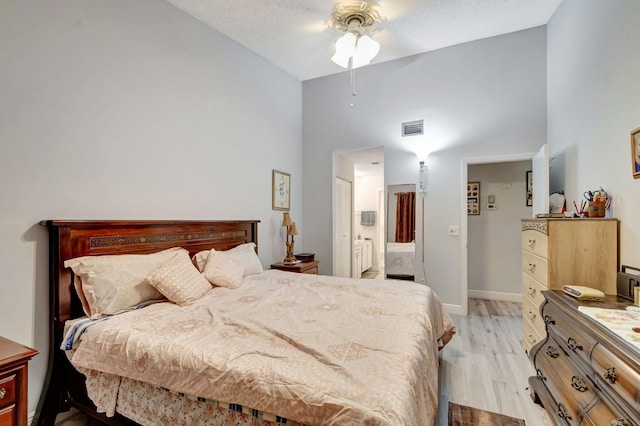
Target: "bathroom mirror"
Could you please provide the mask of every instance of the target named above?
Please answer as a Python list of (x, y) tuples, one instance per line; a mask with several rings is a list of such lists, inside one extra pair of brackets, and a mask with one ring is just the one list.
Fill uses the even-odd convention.
[(416, 184), (411, 184), (387, 185), (387, 229), (385, 271), (387, 278), (414, 280), (415, 274), (415, 230), (416, 198)]

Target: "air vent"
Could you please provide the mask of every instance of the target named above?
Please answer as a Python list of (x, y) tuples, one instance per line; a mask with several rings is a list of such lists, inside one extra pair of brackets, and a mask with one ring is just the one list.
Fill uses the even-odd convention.
[(416, 121), (406, 122), (402, 123), (402, 137), (408, 136), (419, 135), (423, 135), (424, 125), (424, 120), (418, 120)]

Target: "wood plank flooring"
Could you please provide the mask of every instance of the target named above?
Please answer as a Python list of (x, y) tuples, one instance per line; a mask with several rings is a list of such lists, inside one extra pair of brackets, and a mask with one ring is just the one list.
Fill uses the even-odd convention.
[(469, 299), (469, 315), (465, 317), (461, 316), (452, 316), (457, 329), (457, 334), (441, 352), (439, 376), (440, 384), (439, 409), (436, 426), (447, 426), (447, 409), (449, 401), (507, 415), (525, 420), (527, 426), (552, 426), (553, 424), (544, 410), (532, 402), (528, 390), (528, 377), (535, 375), (535, 371), (521, 345), (522, 331), (521, 303), (495, 301), (476, 299)]
[[(544, 409), (530, 401), (528, 389), (528, 378), (536, 373), (521, 346), (522, 330), (521, 303), (469, 299), (469, 316), (452, 316), (457, 328), (457, 333), (440, 354), (440, 368), (439, 373), (440, 387), (439, 408), (436, 426), (446, 426), (448, 416), (447, 409), (449, 401), (507, 415), (525, 420), (527, 426), (553, 426)], [(80, 413), (63, 419), (63, 415), (59, 416), (55, 426), (82, 426), (86, 424), (84, 418)]]

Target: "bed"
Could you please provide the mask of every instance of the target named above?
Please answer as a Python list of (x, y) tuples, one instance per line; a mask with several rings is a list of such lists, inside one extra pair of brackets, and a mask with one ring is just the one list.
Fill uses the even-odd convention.
[(387, 242), (385, 269), (388, 278), (413, 280), (415, 275), (415, 242), (403, 243)]
[[(356, 279), (314, 276), (271, 270), (244, 276), (239, 288), (215, 287), (184, 307), (165, 301), (88, 321), (74, 286), (74, 276), (64, 262), (81, 256), (160, 253), (179, 245), (192, 256), (209, 250), (226, 251), (257, 242), (257, 221), (46, 221), (50, 236), (51, 345), (47, 377), (33, 424), (52, 425), (58, 413), (74, 407), (103, 424), (237, 424), (241, 425), (312, 424), (433, 424), (437, 407), (438, 351), (454, 334), (453, 324), (437, 298), (426, 286), (388, 281), (368, 281), (366, 286)], [(60, 349), (67, 335), (77, 337), (67, 352)], [(83, 334), (71, 332), (77, 324), (90, 324)]]

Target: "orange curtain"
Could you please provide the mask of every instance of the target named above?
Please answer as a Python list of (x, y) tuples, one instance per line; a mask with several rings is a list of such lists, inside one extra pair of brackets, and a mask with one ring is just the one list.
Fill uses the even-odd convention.
[(411, 242), (414, 240), (415, 228), (415, 192), (406, 192), (402, 193), (397, 193), (396, 224), (396, 229), (395, 242)]

